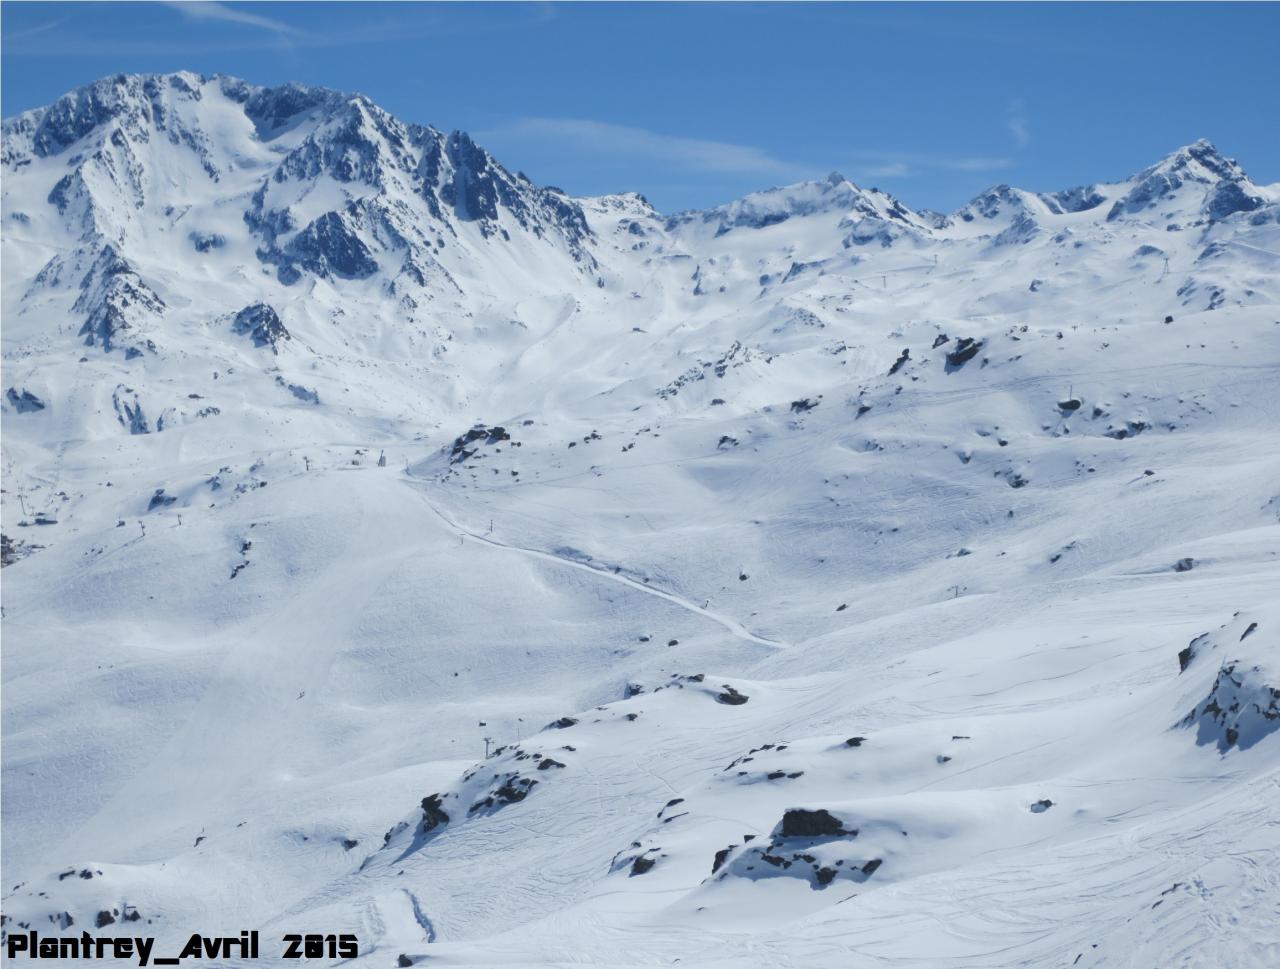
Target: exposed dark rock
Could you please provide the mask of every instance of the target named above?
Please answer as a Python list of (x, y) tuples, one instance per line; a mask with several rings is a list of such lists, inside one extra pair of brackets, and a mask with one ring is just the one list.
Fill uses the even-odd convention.
[(1280, 729), (1280, 690), (1266, 682), (1268, 672), (1259, 666), (1245, 667), (1237, 660), (1221, 666), (1207, 699), (1192, 710), (1182, 722), (1183, 726), (1198, 725), (1196, 743), (1202, 745), (1214, 743), (1223, 754), (1235, 747), (1247, 749), (1269, 734)]
[(511, 773), (503, 778), (501, 784), (488, 795), (475, 803), (469, 808), (469, 813), (474, 813), (485, 808), (494, 807), (499, 807), (523, 801), (538, 781), (534, 779), (522, 777), (517, 774)]
[(424, 833), (432, 830), (439, 826), (450, 823), (450, 815), (442, 807), (442, 798), (440, 794), (436, 793), (423, 798), (421, 805), (423, 816), (422, 829)]
[(564, 729), (572, 726), (578, 723), (577, 719), (565, 716), (547, 725), (549, 729)]
[(511, 440), (510, 435), (503, 426), (489, 426), (478, 424), (455, 439), (450, 450), (451, 463), (460, 463), (476, 453), (476, 447), (468, 447), (477, 443), (492, 445), (505, 441)]
[(74, 309), (88, 314), (79, 332), (87, 346), (100, 345), (105, 352), (111, 352), (122, 336), (135, 332), (164, 313), (167, 305), (141, 278), (135, 270), (118, 254), (113, 246), (106, 245), (83, 278)]
[(225, 237), (219, 234), (193, 231), (187, 236), (197, 252), (204, 253), (223, 247), (226, 243)]
[(319, 396), (317, 391), (298, 384), (287, 382), (282, 376), (277, 376), (275, 381), (277, 385), (284, 387), (296, 398), (304, 402), (319, 405)]
[(746, 695), (742, 694), (729, 684), (722, 685), (723, 692), (716, 694), (715, 699), (722, 704), (733, 705), (741, 705), (746, 703), (750, 698)]
[(176, 496), (167, 495), (164, 488), (158, 488), (153, 494), (150, 499), (147, 510), (151, 511), (157, 508), (174, 504), (177, 500)]
[(1194, 559), (1190, 557), (1184, 557), (1175, 562), (1173, 568), (1175, 572), (1186, 572), (1192, 570), (1196, 564)]
[(24, 388), (21, 392), (10, 386), (6, 393), (7, 399), (18, 413), (36, 412), (45, 409), (46, 405), (41, 399)]
[(119, 423), (128, 430), (130, 434), (145, 434), (150, 432), (150, 426), (137, 395), (132, 389), (119, 384), (113, 393), (113, 406)]
[(279, 344), (291, 338), (275, 310), (265, 303), (255, 303), (239, 311), (234, 319), (232, 330), (238, 334), (249, 334), (256, 347), (269, 347), (273, 353), (278, 353)]
[(955, 349), (946, 354), (946, 368), (948, 372), (958, 369), (974, 357), (984, 346), (986, 342), (966, 337), (958, 340)]
[(910, 358), (910, 353), (909, 348), (904, 348), (899, 356), (889, 369), (888, 375), (894, 375), (907, 363)]
[(1126, 421), (1125, 426), (1117, 428), (1111, 428), (1104, 432), (1104, 436), (1117, 440), (1123, 440), (1132, 436), (1136, 436), (1150, 427), (1150, 424), (1144, 420), (1138, 419)]
[(841, 821), (824, 809), (811, 809), (795, 808), (786, 811), (781, 822), (779, 833), (782, 837), (818, 838), (823, 837), (842, 837), (848, 835), (856, 835), (856, 831), (846, 831)]
[(333, 276), (346, 279), (363, 279), (372, 275), (380, 268), (367, 245), (357, 234), (344, 216), (332, 211), (317, 218), (294, 237), (288, 245), (285, 255), (304, 269), (326, 278)]
[(1263, 199), (1258, 196), (1247, 194), (1236, 181), (1220, 181), (1206, 200), (1205, 211), (1211, 221), (1218, 221), (1238, 212), (1254, 211), (1263, 205)]
[(733, 850), (735, 846), (731, 846), (718, 850), (715, 854), (713, 861), (712, 874), (714, 875), (723, 866), (729, 855)]

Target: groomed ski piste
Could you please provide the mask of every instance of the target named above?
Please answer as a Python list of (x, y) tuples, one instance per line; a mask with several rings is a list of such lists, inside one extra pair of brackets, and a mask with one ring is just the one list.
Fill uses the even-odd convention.
[(3, 933), (148, 935), (170, 956), (191, 936), (261, 931), (262, 958), (218, 965), (283, 964), (283, 933), (356, 934), (360, 967), (964, 967), (1269, 967), (1280, 961), (1280, 185), (1260, 185), (1207, 141), (1192, 142), (1140, 172), (1050, 194), (997, 186), (953, 214), (921, 211), (835, 174), (703, 211), (661, 215), (637, 194), (577, 199), (509, 171), (468, 137), (402, 122), (355, 94), (179, 74), (111, 77), (3, 124)]

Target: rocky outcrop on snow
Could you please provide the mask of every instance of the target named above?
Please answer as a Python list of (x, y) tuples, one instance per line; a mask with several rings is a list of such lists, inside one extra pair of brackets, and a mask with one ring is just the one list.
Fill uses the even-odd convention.
[(290, 339), (290, 335), (274, 309), (265, 303), (256, 303), (246, 307), (237, 313), (233, 321), (233, 331), (239, 334), (248, 335), (256, 347), (267, 347), (274, 353), (278, 353), (281, 344)]
[(79, 294), (73, 309), (88, 314), (79, 332), (87, 346), (100, 346), (104, 352), (110, 352), (125, 341), (133, 341), (126, 349), (126, 355), (138, 355), (140, 344), (150, 349), (155, 348), (145, 342), (144, 332), (159, 321), (166, 308), (164, 302), (110, 244), (102, 249), (81, 282)]

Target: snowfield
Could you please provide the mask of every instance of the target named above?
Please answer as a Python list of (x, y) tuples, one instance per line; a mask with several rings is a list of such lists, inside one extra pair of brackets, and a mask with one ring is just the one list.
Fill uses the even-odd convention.
[(662, 215), (637, 194), (575, 199), (509, 171), (466, 136), (400, 122), (360, 95), (179, 74), (111, 77), (3, 123), (3, 933), (155, 935), (158, 954), (176, 954), (189, 936), (262, 932), (262, 958), (217, 965), (283, 964), (283, 933), (356, 933), (360, 966), (541, 967), (1270, 967), (1280, 960), (1280, 195), (1201, 140), (1124, 179), (1040, 195), (1001, 185), (943, 216), (833, 175), (704, 211)]

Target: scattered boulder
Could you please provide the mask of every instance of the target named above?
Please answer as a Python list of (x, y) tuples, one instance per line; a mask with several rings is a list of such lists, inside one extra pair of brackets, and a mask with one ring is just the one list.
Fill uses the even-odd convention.
[(779, 834), (783, 837), (802, 837), (807, 838), (830, 837), (841, 837), (858, 832), (846, 830), (841, 821), (824, 809), (814, 809), (794, 808), (785, 812), (779, 827)]
[[(491, 445), (511, 440), (510, 435), (503, 426), (489, 426), (478, 424), (455, 439), (450, 450), (450, 463), (459, 463), (469, 458), (476, 453), (477, 448), (468, 445), (483, 444)], [(575, 441), (570, 445), (576, 445)]]
[(489, 794), (473, 803), (468, 812), (471, 815), (486, 808), (499, 807), (523, 801), (538, 783), (535, 779), (523, 777), (515, 773), (509, 773), (500, 779), (501, 781)]
[(720, 703), (730, 705), (741, 705), (748, 702), (749, 697), (739, 692), (733, 687), (725, 683), (722, 687), (723, 691), (715, 695), (715, 699)]
[(1140, 419), (1127, 421), (1122, 427), (1110, 427), (1104, 432), (1104, 436), (1116, 440), (1124, 440), (1130, 437), (1136, 436), (1150, 427), (1149, 423)]
[(177, 500), (176, 496), (168, 495), (164, 488), (157, 488), (151, 497), (146, 511), (152, 511), (158, 508), (168, 506), (174, 504)]
[(45, 409), (46, 405), (39, 397), (24, 388), (20, 392), (11, 386), (6, 393), (6, 398), (18, 413), (28, 413), (35, 412)]
[(450, 822), (450, 816), (442, 807), (442, 798), (440, 794), (436, 793), (423, 798), (421, 805), (423, 813), (422, 831), (425, 833)]
[(277, 385), (284, 387), (296, 398), (304, 402), (319, 405), (319, 396), (317, 391), (298, 384), (287, 382), (282, 376), (277, 376), (275, 381)]
[(985, 341), (977, 340), (973, 338), (966, 337), (958, 340), (954, 349), (946, 355), (946, 371), (951, 372), (960, 368), (975, 356), (985, 346)]
[(223, 247), (226, 243), (225, 237), (217, 233), (193, 231), (188, 234), (188, 238), (197, 252), (206, 253)]

